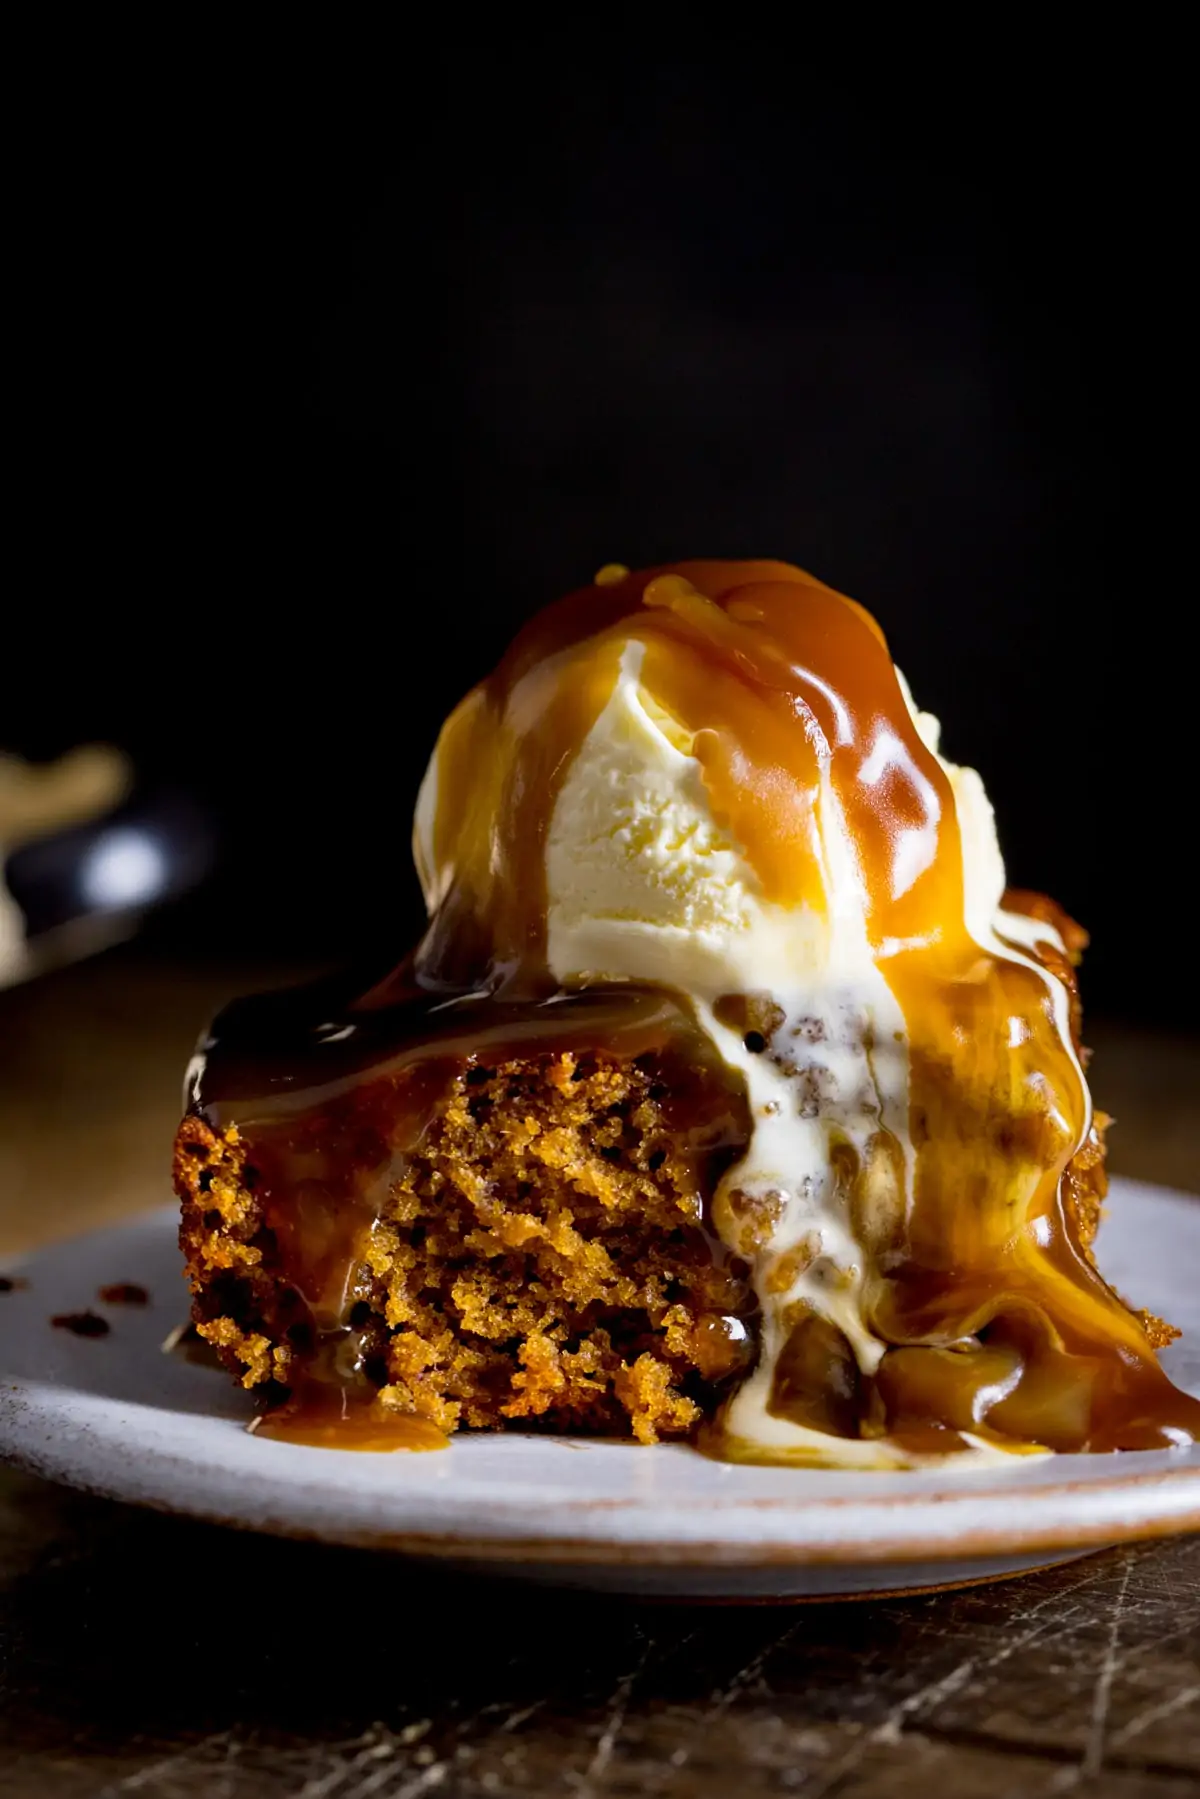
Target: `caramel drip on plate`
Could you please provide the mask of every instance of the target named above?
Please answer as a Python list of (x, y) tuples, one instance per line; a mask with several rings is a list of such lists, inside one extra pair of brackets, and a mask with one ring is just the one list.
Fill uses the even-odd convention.
[(375, 1453), (435, 1451), (449, 1446), (449, 1438), (433, 1424), (423, 1418), (386, 1410), (377, 1402), (354, 1403), (343, 1390), (331, 1385), (312, 1385), (286, 1405), (259, 1418), (254, 1428), (256, 1436), (300, 1445)]

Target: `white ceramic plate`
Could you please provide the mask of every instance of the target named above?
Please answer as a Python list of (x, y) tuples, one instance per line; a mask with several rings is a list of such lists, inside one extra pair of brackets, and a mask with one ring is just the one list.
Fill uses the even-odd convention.
[[(14, 1269), (28, 1284), (0, 1294), (0, 1455), (38, 1474), (109, 1496), (254, 1529), (429, 1556), (530, 1577), (681, 1597), (796, 1598), (952, 1584), (1017, 1572), (1121, 1540), (1200, 1528), (1200, 1449), (1024, 1461), (996, 1470), (884, 1474), (730, 1466), (710, 1461), (689, 1449), (516, 1435), (465, 1436), (437, 1454), (355, 1454), (263, 1440), (245, 1432), (253, 1406), (220, 1373), (159, 1351), (185, 1310), (173, 1209), (48, 1249)], [(1186, 1340), (1164, 1354), (1173, 1379), (1200, 1393), (1200, 1199), (1116, 1180), (1102, 1246), (1103, 1268), (1119, 1289), (1183, 1326)], [(105, 1336), (83, 1339), (49, 1323), (52, 1315), (91, 1307), (112, 1325)], [(140, 1283), (153, 1295), (146, 1308), (103, 1306), (96, 1292), (116, 1281)]]

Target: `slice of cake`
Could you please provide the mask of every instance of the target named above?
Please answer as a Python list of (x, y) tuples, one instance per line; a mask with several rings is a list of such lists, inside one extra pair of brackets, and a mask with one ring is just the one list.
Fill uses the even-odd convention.
[(194, 1065), (174, 1162), (197, 1329), (268, 1406), (262, 1429), (351, 1447), (434, 1446), (460, 1426), (690, 1437), (724, 1457), (894, 1468), (944, 1455), (1163, 1446), (1200, 1436), (1200, 1404), (1172, 1387), (1153, 1353), (1170, 1331), (1127, 1307), (1098, 1274), (1091, 1249), (1104, 1189), (1102, 1129), (1082, 1073), (1074, 967), (1085, 938), (1048, 900), (1006, 892), (991, 810), (979, 778), (940, 756), (937, 721), (917, 711), (874, 620), (855, 603), (782, 563), (692, 563), (634, 574), (617, 566), (535, 618), (445, 724), (418, 800), (414, 848), (431, 922), (415, 954), (385, 978), (239, 1002), (219, 1018)]

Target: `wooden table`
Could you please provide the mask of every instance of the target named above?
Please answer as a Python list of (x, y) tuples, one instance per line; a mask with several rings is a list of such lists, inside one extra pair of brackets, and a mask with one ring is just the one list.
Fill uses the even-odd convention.
[[(12, 1474), (0, 1476), (0, 1799), (77, 1799), (134, 1793), (156, 1799), (484, 1799), (484, 1795), (662, 1795), (664, 1799), (729, 1799), (790, 1792), (817, 1799), (1095, 1794), (1152, 1799), (1200, 1793), (1200, 1539), (1134, 1546), (1005, 1583), (928, 1597), (793, 1607), (673, 1607), (516, 1588), (347, 1552), (246, 1536), (116, 1506)], [(181, 1069), (202, 1016), (225, 995), (288, 971), (173, 969), (132, 948), (0, 997), (0, 1255), (161, 1202)], [(1094, 1026), (1094, 1086), (1121, 1123), (1112, 1140), (1116, 1170), (1194, 1188), (1200, 1166), (1200, 1044)]]

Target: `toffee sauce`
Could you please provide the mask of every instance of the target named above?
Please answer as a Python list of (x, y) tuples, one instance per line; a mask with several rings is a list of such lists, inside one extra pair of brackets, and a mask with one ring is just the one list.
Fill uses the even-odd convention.
[[(1064, 1175), (1091, 1129), (1090, 1102), (1054, 982), (1024, 957), (981, 947), (966, 926), (963, 853), (948, 775), (919, 737), (880, 629), (863, 608), (788, 565), (771, 562), (691, 562), (633, 574), (616, 567), (530, 621), (494, 672), (450, 716), (438, 741), (433, 826), (415, 845), (432, 919), (415, 955), (355, 998), (332, 988), (234, 1005), (217, 1022), (191, 1102), (214, 1128), (235, 1123), (266, 1183), (279, 1256), (316, 1322), (312, 1393), (266, 1427), (306, 1439), (376, 1447), (365, 1346), (355, 1344), (353, 1274), (393, 1158), (420, 1140), (453, 1068), (502, 1054), (599, 1045), (613, 1055), (666, 1055), (679, 1075), (678, 1130), (734, 1145), (744, 1098), (681, 995), (630, 983), (559, 994), (546, 966), (545, 837), (566, 769), (609, 697), (625, 646), (642, 645), (641, 684), (692, 738), (714, 815), (742, 847), (768, 902), (825, 913), (829, 902), (810, 846), (831, 793), (853, 848), (873, 956), (905, 1015), (913, 1170), (902, 1204), (861, 1208), (867, 1326), (889, 1346), (875, 1374), (863, 1376), (841, 1335), (819, 1316), (800, 1316), (776, 1374), (772, 1409), (838, 1437), (877, 1436), (936, 1453), (965, 1446), (964, 1432), (1013, 1447), (1095, 1450), (1159, 1447), (1200, 1438), (1200, 1405), (1168, 1381), (1139, 1322), (1105, 1283), (1080, 1244), (1063, 1203)], [(384, 1156), (372, 1096), (386, 1091), (390, 1109)]]

